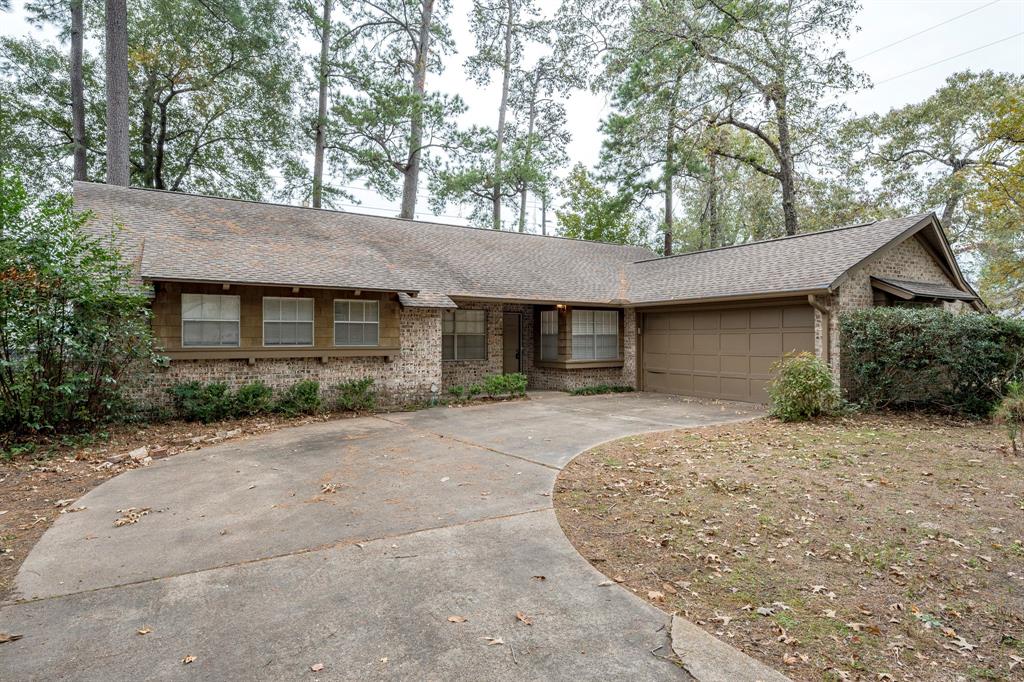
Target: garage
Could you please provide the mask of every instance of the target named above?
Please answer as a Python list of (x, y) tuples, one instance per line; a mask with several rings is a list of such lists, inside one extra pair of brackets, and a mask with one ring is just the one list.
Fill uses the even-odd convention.
[(714, 309), (677, 309), (645, 313), (643, 319), (641, 370), (643, 390), (681, 395), (754, 402), (767, 402), (766, 386), (771, 377), (771, 366), (789, 351), (815, 351), (814, 310), (807, 304), (780, 305), (779, 304)]

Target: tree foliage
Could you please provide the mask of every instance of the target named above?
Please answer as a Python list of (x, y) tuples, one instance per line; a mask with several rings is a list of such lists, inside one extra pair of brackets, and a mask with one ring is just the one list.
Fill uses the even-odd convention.
[(112, 239), (93, 236), (84, 229), (87, 216), (73, 211), (70, 197), (58, 194), (35, 200), (11, 168), (0, 168), (0, 431), (29, 432), (81, 427), (111, 416), (123, 401), (121, 382), (130, 365), (152, 359), (146, 292), (133, 283), (130, 269), (113, 246)]
[(639, 220), (631, 197), (623, 194), (613, 195), (598, 183), (582, 164), (576, 164), (562, 185), (563, 207), (556, 211), (559, 224), (559, 234), (566, 237), (613, 243), (643, 245), (647, 243), (647, 226)]

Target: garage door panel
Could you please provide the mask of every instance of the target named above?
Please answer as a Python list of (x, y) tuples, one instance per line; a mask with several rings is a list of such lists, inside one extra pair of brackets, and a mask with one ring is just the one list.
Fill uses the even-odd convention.
[(759, 356), (772, 356), (781, 357), (783, 350), (783, 345), (781, 336), (779, 332), (759, 332), (750, 334), (750, 353)]
[(682, 310), (644, 315), (643, 362), (644, 389), (652, 391), (706, 397), (762, 402), (767, 401), (766, 387), (772, 376), (772, 367), (786, 351), (814, 351), (814, 310), (806, 305), (775, 305), (714, 310), (692, 311)]
[(786, 353), (797, 352), (808, 349), (814, 350), (814, 334), (812, 330), (811, 332), (784, 332), (783, 337), (783, 348)]
[(814, 319), (813, 310), (808, 306), (796, 306), (783, 309), (783, 328), (808, 327), (814, 328)]
[(722, 373), (749, 375), (751, 370), (750, 366), (751, 358), (746, 355), (732, 355), (728, 356), (722, 356), (720, 360), (721, 369)]
[(741, 333), (733, 333), (723, 332), (720, 337), (720, 349), (721, 353), (738, 354), (740, 353), (745, 354), (750, 352), (750, 334), (745, 331)]
[(713, 373), (718, 374), (721, 370), (720, 363), (720, 359), (718, 355), (693, 355), (693, 371), (700, 373)]
[(695, 333), (693, 336), (693, 348), (692, 352), (696, 354), (717, 354), (719, 351), (719, 336), (717, 333), (713, 334), (701, 333)]
[(669, 335), (667, 352), (675, 354), (689, 354), (693, 352), (693, 335), (689, 333), (684, 333), (674, 332)]
[(745, 310), (739, 310), (737, 311), (724, 311), (721, 315), (721, 329), (747, 329), (749, 326), (749, 312)]

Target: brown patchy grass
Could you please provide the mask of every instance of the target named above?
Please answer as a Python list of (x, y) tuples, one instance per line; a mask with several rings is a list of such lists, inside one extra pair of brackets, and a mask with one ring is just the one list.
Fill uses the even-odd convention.
[(600, 446), (578, 457), (559, 475), (554, 502), (560, 523), (573, 544), (598, 569), (665, 610), (679, 613), (736, 647), (798, 680), (929, 680), (1024, 679), (1024, 459), (1010, 455), (1004, 433), (988, 424), (959, 423), (918, 415), (873, 415), (794, 425), (770, 420), (633, 437)]

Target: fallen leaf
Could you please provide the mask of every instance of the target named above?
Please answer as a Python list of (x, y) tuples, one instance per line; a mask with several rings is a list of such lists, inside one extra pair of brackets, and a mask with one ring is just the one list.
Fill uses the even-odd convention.
[(148, 627), (144, 627), (137, 630), (137, 634), (140, 635), (145, 635), (150, 633), (154, 630)]
[(756, 613), (763, 616), (770, 616), (774, 615), (775, 611), (773, 608), (765, 607), (759, 607), (755, 609)]
[(324, 668), (324, 664), (322, 663), (317, 663), (310, 666), (310, 670), (313, 672), (319, 672), (323, 670)]
[(0, 644), (5, 643), (16, 641), (22, 639), (24, 635), (18, 634), (0, 633)]
[(516, 619), (528, 626), (533, 624), (532, 619), (519, 610), (515, 613)]
[(646, 594), (650, 600), (657, 602), (665, 602), (665, 596), (663, 592), (657, 591), (650, 591)]
[(535, 575), (530, 577), (533, 578), (531, 579), (538, 581), (544, 581), (546, 580), (546, 576), (542, 575)]
[(128, 507), (130, 508), (116, 510), (123, 515), (114, 522), (115, 528), (137, 523), (143, 516), (149, 515), (151, 508), (140, 508)]
[(486, 640), (489, 646), (492, 645), (504, 645), (503, 639), (494, 637), (483, 637), (482, 639)]
[(196, 660), (196, 656), (190, 655), (186, 656), (182, 659), (182, 664), (186, 664), (184, 665), (190, 664)]
[(673, 595), (678, 593), (675, 587), (670, 584), (666, 582), (662, 584), (662, 588), (665, 592)]
[(611, 580), (606, 580), (602, 582), (597, 585), (603, 587), (607, 586), (611, 586), (616, 584), (615, 581)]
[(387, 663), (389, 659), (387, 658), (389, 657), (382, 657), (379, 659), (381, 663)]
[(454, 623), (463, 623), (467, 621), (467, 618), (457, 615), (452, 615), (447, 618), (448, 621)]

